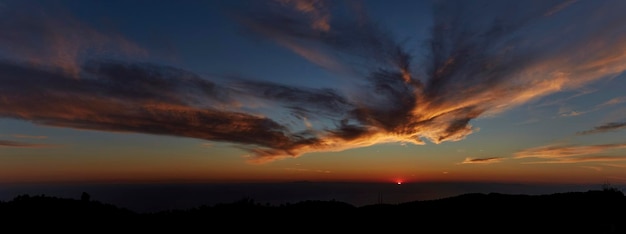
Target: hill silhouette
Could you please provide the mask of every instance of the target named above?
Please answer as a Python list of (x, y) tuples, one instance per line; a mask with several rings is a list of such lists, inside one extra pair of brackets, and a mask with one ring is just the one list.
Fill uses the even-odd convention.
[(626, 233), (626, 197), (618, 189), (606, 188), (602, 190), (590, 190), (586, 192), (573, 192), (544, 195), (524, 195), (493, 193), (471, 193), (435, 200), (415, 201), (396, 204), (375, 204), (358, 207), (348, 203), (332, 200), (309, 200), (278, 205), (261, 204), (248, 197), (228, 203), (222, 203), (210, 206), (204, 205), (194, 208), (141, 213), (93, 200), (85, 193), (78, 199), (59, 198), (42, 195), (20, 195), (9, 201), (0, 201), (0, 217), (4, 228), (16, 227), (25, 232), (38, 230), (74, 232), (151, 231), (197, 232), (201, 231), (224, 232), (264, 231), (279, 232), (385, 232), (447, 233), (454, 232), (508, 233)]

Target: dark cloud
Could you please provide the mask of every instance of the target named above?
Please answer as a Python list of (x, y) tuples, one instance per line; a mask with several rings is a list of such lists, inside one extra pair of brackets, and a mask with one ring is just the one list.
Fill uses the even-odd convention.
[(80, 79), (64, 78), (64, 73), (34, 68), (28, 65), (0, 63), (0, 79), (9, 86), (0, 86), (0, 116), (31, 121), (38, 124), (72, 128), (172, 135), (210, 140), (235, 142), (285, 150), (292, 148), (304, 140), (288, 131), (285, 127), (268, 118), (232, 111), (219, 110), (205, 105), (218, 106), (226, 103), (225, 95), (214, 84), (182, 70), (164, 66), (145, 64), (127, 64), (111, 61), (91, 61), (81, 68), (84, 72)]
[(626, 128), (626, 122), (610, 122), (612, 123), (608, 123), (598, 126), (594, 127), (593, 129), (579, 132), (577, 132), (577, 135), (585, 135), (601, 133), (613, 131)]
[[(251, 160), (261, 162), (319, 151), (336, 151), (388, 142), (402, 142), (420, 144), (461, 140), (477, 130), (470, 122), (482, 116), (492, 116), (524, 103), (562, 90), (579, 88), (590, 82), (621, 73), (626, 67), (626, 25), (617, 22), (626, 22), (622, 3), (600, 1), (568, 3), (549, 1), (500, 2), (496, 1), (437, 1), (434, 6), (432, 31), (420, 56), (410, 52), (387, 28), (348, 7), (347, 14), (334, 14), (336, 10), (345, 10), (337, 1), (283, 1), (256, 3), (262, 6), (238, 16), (241, 23), (262, 38), (268, 38), (310, 61), (349, 79), (351, 86), (322, 88), (298, 87), (247, 78), (220, 83), (187, 70), (162, 64), (135, 62), (129, 59), (113, 59), (107, 54), (83, 53), (90, 48), (103, 46), (103, 42), (125, 45), (117, 49), (134, 48), (131, 43), (69, 19), (68, 28), (43, 20), (50, 17), (2, 22), (0, 29), (13, 33), (0, 36), (2, 46), (5, 60), (0, 61), (0, 117), (20, 119), (43, 125), (96, 130), (161, 134), (232, 143), (251, 152)], [(38, 37), (56, 39), (51, 41), (30, 40)], [(40, 47), (44, 56), (35, 56)], [(73, 37), (84, 33), (89, 37)], [(579, 17), (583, 12), (591, 17)]]
[(351, 102), (335, 90), (328, 88), (318, 89), (302, 87), (294, 87), (276, 83), (248, 80), (240, 80), (242, 81), (231, 84), (230, 87), (241, 95), (246, 95), (278, 103), (282, 106), (290, 109), (295, 113), (305, 116), (319, 115), (324, 116), (341, 117), (344, 111), (355, 108)]

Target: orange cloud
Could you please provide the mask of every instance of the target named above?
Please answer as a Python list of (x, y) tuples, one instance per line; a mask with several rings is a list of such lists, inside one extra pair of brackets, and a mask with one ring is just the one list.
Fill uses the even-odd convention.
[(467, 157), (464, 161), (459, 164), (489, 164), (498, 163), (502, 161), (504, 159), (500, 157), (479, 158), (475, 158)]

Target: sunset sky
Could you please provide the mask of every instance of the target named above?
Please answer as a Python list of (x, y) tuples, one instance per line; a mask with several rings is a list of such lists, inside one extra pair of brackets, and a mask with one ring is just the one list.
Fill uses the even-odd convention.
[(326, 182), (485, 182), (578, 184), (626, 183), (626, 1), (611, 0), (469, 1), (318, 1), (314, 0), (160, 1), (134, 0), (44, 1), (0, 0), (0, 184), (116, 183), (267, 182), (313, 181)]

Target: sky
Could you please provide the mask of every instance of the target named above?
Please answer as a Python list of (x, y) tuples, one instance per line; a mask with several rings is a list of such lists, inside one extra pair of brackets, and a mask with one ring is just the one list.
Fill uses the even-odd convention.
[(626, 25), (626, 2), (617, 0), (477, 1), (394, 1), (363, 0), (329, 1), (314, 0), (156, 1), (135, 0), (45, 1), (0, 0), (0, 184), (195, 183), (243, 183), (304, 181), (406, 183), (459, 182), (557, 184), (626, 184)]

